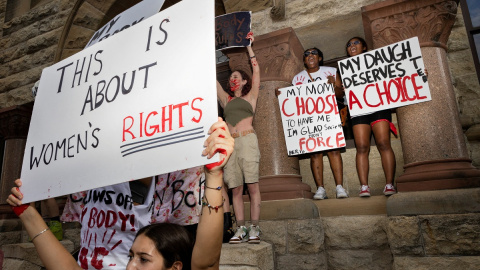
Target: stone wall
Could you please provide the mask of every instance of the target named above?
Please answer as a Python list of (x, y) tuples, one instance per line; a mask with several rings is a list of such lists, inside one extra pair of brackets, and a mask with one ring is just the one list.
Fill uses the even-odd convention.
[(467, 35), (462, 14), (459, 7), (455, 23), (448, 44), (448, 60), (453, 80), (459, 111), (461, 124), (467, 138), (467, 144), (474, 167), (480, 167), (480, 88)]
[(55, 53), (64, 25), (74, 3), (73, 1), (65, 0), (56, 0), (46, 1), (44, 5), (37, 6), (24, 14), (14, 18), (8, 22), (4, 22), (4, 18), (6, 10), (6, 0), (1, 0), (0, 5), (1, 16), (0, 27), (3, 35), (0, 39), (0, 46), (2, 49), (0, 52), (0, 108), (24, 104), (32, 101), (31, 87), (40, 77), (42, 69), (53, 64)]

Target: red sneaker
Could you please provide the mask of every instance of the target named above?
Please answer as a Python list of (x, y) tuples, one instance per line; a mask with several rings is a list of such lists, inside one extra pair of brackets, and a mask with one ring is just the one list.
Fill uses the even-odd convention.
[(371, 196), (370, 191), (370, 189), (368, 185), (362, 185), (361, 188), (359, 195), (361, 197), (369, 197)]
[(383, 194), (384, 192), (384, 195), (388, 196), (392, 195), (396, 193), (395, 187), (391, 184), (387, 184), (384, 189)]

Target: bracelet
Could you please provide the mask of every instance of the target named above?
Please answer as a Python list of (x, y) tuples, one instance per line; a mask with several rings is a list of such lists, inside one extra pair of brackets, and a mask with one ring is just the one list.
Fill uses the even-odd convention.
[(202, 206), (204, 206), (208, 207), (209, 211), (209, 213), (211, 213), (211, 209), (214, 209), (216, 213), (218, 213), (218, 209), (223, 207), (223, 202), (225, 201), (225, 197), (224, 199), (222, 195), (222, 197), (223, 201), (222, 199), (222, 204), (217, 206), (211, 206), (208, 201), (208, 200), (205, 195), (202, 199)]
[(219, 191), (223, 188), (221, 186), (215, 187), (217, 188), (210, 187), (206, 185), (205, 184), (205, 188), (211, 189), (214, 190), (219, 190)]
[(48, 230), (50, 229), (48, 228), (47, 228), (43, 230), (34, 236), (30, 241), (33, 242), (33, 240), (39, 236), (44, 233)]
[(255, 55), (251, 57), (249, 58), (251, 59), (256, 58), (256, 55)]

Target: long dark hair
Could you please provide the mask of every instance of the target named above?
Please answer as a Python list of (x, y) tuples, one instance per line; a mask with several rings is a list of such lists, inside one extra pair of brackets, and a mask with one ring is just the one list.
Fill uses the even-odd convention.
[(177, 261), (182, 262), (184, 270), (191, 270), (191, 260), (194, 244), (194, 238), (185, 228), (177, 224), (163, 223), (159, 223), (157, 224), (152, 224), (144, 227), (139, 230), (136, 236), (144, 235), (154, 242), (156, 249), (164, 257), (164, 268), (170, 268)]
[[(319, 58), (321, 58), (321, 60), (319, 60), (319, 66), (323, 66), (324, 62), (323, 56), (323, 52), (319, 49), (315, 47), (307, 49), (304, 52), (304, 53), (310, 50), (313, 50), (317, 51)], [(303, 57), (304, 63), (305, 68), (308, 68), (306, 64), (305, 63), (305, 59), (306, 57), (305, 56)]]
[[(252, 82), (250, 77), (247, 73), (242, 70), (234, 70), (233, 69), (232, 74), (235, 72), (239, 72), (242, 78), (242, 80), (247, 80), (247, 83), (243, 86), (241, 94), (241, 96), (244, 96), (248, 94), (251, 90), (252, 86)], [(226, 92), (232, 97), (234, 97), (234, 93), (230, 90), (230, 87), (228, 87)]]
[(368, 50), (368, 46), (366, 42), (363, 38), (356, 36), (357, 37), (353, 37), (348, 40), (345, 46), (346, 51), (346, 55), (349, 56), (348, 49), (348, 44), (352, 41), (350, 40), (357, 39), (362, 43), (362, 47), (366, 48), (364, 49), (363, 49), (362, 53), (367, 52)]

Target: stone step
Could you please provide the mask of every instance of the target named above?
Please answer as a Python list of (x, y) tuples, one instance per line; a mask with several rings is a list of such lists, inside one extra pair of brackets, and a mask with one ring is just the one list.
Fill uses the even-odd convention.
[[(1, 247), (4, 254), (3, 265), (3, 269), (14, 270), (37, 269), (41, 269), (43, 265), (40, 259), (33, 243), (29, 242), (28, 243), (10, 244), (4, 245)], [(71, 253), (74, 249), (74, 245), (72, 241), (67, 240), (63, 240), (59, 242)]]
[(274, 258), (272, 245), (266, 242), (262, 241), (258, 244), (250, 244), (246, 243), (234, 244), (223, 244), (222, 247), (220, 262), (220, 270), (274, 270)]

